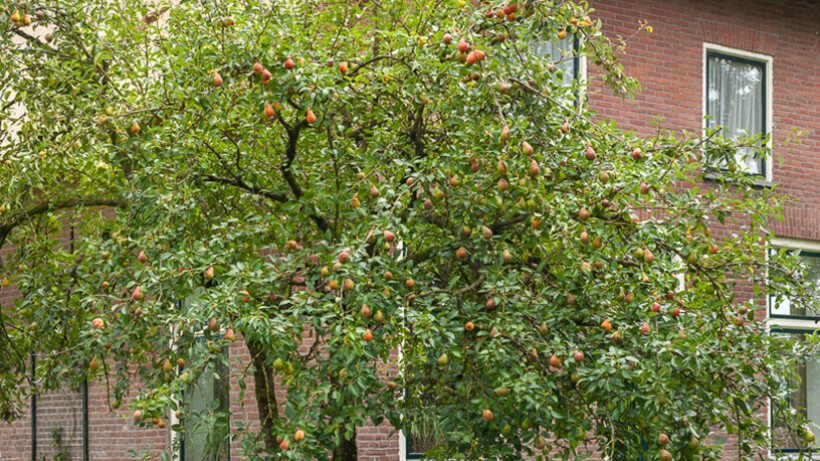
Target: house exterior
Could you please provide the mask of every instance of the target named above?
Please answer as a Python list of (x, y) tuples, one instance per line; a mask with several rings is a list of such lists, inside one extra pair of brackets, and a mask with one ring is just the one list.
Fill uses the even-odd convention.
[[(659, 129), (698, 134), (709, 123), (717, 123), (733, 131), (769, 134), (774, 156), (768, 160), (752, 159), (739, 165), (759, 177), (759, 188), (772, 187), (797, 199), (787, 207), (784, 221), (770, 223), (776, 245), (792, 250), (802, 250), (802, 257), (812, 270), (811, 275), (820, 278), (820, 164), (814, 161), (820, 157), (820, 0), (590, 0), (609, 37), (624, 37), (628, 43), (621, 61), (626, 72), (639, 80), (643, 90), (631, 101), (622, 101), (601, 85), (594, 64), (576, 60), (570, 63), (572, 74), (590, 82), (585, 95), (600, 119), (611, 119), (643, 136), (653, 136)], [(118, 410), (110, 411), (103, 385), (94, 381), (85, 387), (39, 397), (26, 415), (11, 425), (0, 424), (0, 460), (87, 459), (98, 461), (125, 459), (129, 450), (165, 451), (171, 446), (173, 417), (166, 428), (142, 428), (132, 425), (126, 399)], [(395, 461), (420, 458), (412, 443), (385, 425), (364, 428), (358, 433), (360, 459), (364, 461)], [(258, 413), (252, 396), (239, 402), (239, 386), (233, 377), (207, 385), (209, 395), (189, 397), (200, 403), (215, 399), (233, 411), (236, 422), (258, 420)], [(758, 316), (767, 318), (772, 330), (799, 336), (817, 328), (810, 313), (793, 311), (787, 303), (775, 306), (761, 298)], [(808, 409), (808, 417), (818, 423), (813, 431), (820, 432), (820, 365), (812, 361), (802, 371), (803, 385), (793, 402)], [(191, 440), (182, 448), (185, 461), (204, 460), (200, 442)], [(229, 347), (229, 357), (248, 363), (251, 357), (241, 340)], [(11, 289), (0, 290), (0, 305), (9, 306), (16, 295)], [(242, 449), (236, 440), (220, 457), (225, 460)], [(653, 27), (653, 33), (637, 32), (641, 20)], [(733, 233), (732, 226), (715, 227), (715, 232)], [(776, 417), (768, 416), (778, 439)], [(67, 229), (61, 239), (67, 243), (73, 238)], [(795, 130), (800, 131), (800, 145), (794, 141)], [(715, 122), (703, 122), (707, 114)], [(252, 382), (246, 395), (252, 395)]]

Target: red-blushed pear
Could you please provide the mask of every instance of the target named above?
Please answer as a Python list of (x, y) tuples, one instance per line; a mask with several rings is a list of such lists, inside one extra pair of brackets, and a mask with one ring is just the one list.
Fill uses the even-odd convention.
[(379, 189), (374, 185), (375, 186), (371, 186), (370, 191), (370, 196), (373, 198), (375, 198), (379, 197), (380, 193)]
[(540, 173), (540, 168), (536, 160), (533, 159), (530, 164), (529, 169), (528, 171), (529, 175), (534, 177), (539, 175), (538, 174)]
[(611, 331), (612, 330), (612, 326), (610, 321), (609, 320), (605, 320), (601, 323), (601, 327), (607, 330), (607, 331)]
[(306, 121), (310, 124), (316, 122), (317, 118), (313, 111), (309, 109), (307, 112), (306, 117)]
[(538, 436), (534, 445), (535, 448), (539, 450), (544, 450), (546, 447), (546, 442), (544, 438), (540, 436)]
[(434, 198), (436, 198), (438, 200), (443, 200), (445, 197), (445, 195), (443, 191), (437, 187), (436, 188), (434, 191)]
[(385, 319), (383, 314), (381, 310), (377, 310), (375, 314), (373, 316), (373, 320), (378, 323), (382, 323), (384, 320)]
[(275, 112), (271, 104), (266, 104), (264, 110), (264, 116), (269, 118), (274, 116)]
[(475, 52), (469, 52), (467, 55), (466, 60), (466, 64), (471, 65), (476, 63), (477, 62), (477, 58), (476, 57)]
[(390, 243), (392, 243), (395, 239), (396, 235), (393, 232), (385, 230), (383, 233), (383, 236), (386, 241)]
[(185, 361), (182, 357), (178, 358), (177, 363), (179, 367), (184, 367), (186, 362)]
[(651, 328), (649, 324), (647, 323), (645, 323), (641, 326), (640, 331), (643, 334), (647, 334), (651, 332)]
[(499, 160), (497, 164), (497, 169), (498, 173), (503, 174), (507, 172), (507, 170), (506, 166), (502, 160)]
[(595, 150), (591, 147), (593, 146), (588, 146), (586, 149), (585, 154), (585, 158), (590, 161), (591, 161), (595, 160), (596, 156)]
[(204, 274), (204, 279), (207, 280), (212, 280), (214, 277), (214, 270), (212, 266), (209, 266), (206, 270)]
[(432, 201), (428, 199), (424, 199), (423, 204), (423, 208), (428, 211), (433, 209), (434, 205)]
[(96, 357), (93, 357), (89, 363), (88, 365), (89, 369), (94, 370), (100, 367), (100, 363)]
[(670, 312), (670, 316), (674, 317), (678, 317), (676, 316), (680, 315), (680, 308), (677, 308)]
[(643, 156), (642, 152), (639, 148), (635, 148), (631, 154), (634, 161), (635, 159), (636, 161), (641, 160), (642, 156)]
[(639, 190), (641, 194), (648, 194), (649, 190), (649, 186), (644, 182), (641, 182), (640, 187), (639, 185)]
[(512, 260), (512, 255), (509, 250), (504, 249), (502, 253), (502, 259), (505, 264), (509, 264)]
[(561, 367), (563, 362), (562, 361), (558, 356), (554, 354), (550, 357), (549, 362), (550, 366), (557, 368)]
[(451, 34), (447, 33), (443, 36), (442, 41), (442, 43), (446, 44), (444, 45), (449, 45), (452, 41), (453, 40), (453, 36)]
[(96, 318), (92, 320), (92, 327), (96, 329), (103, 329), (105, 328), (105, 324), (102, 318)]
[(443, 367), (447, 365), (448, 363), (448, 357), (446, 353), (439, 356), (436, 361), (438, 365)]
[(497, 388), (494, 392), (496, 396), (501, 397), (505, 397), (509, 395), (510, 391), (510, 389), (506, 387)]
[(527, 155), (531, 155), (535, 152), (533, 148), (527, 141), (523, 141), (522, 144), (522, 152)]
[(405, 283), (406, 288), (411, 289), (413, 289), (416, 285), (415, 281), (412, 279), (407, 279)]
[(498, 331), (497, 327), (493, 327), (490, 331), (489, 336), (491, 339), (494, 338), (500, 334), (499, 329)]
[(371, 310), (367, 304), (364, 304), (361, 309), (361, 314), (364, 318), (368, 318), (371, 317), (372, 313)]
[(664, 449), (660, 449), (659, 457), (660, 461), (671, 461), (674, 459), (673, 458), (672, 454), (668, 451)]
[(142, 412), (141, 410), (137, 410), (133, 412), (132, 416), (135, 423), (137, 423), (141, 421), (142, 419)]
[(482, 230), (482, 235), (486, 238), (491, 238), (493, 235), (493, 233), (491, 229), (486, 226), (482, 226), (481, 232)]
[(469, 321), (465, 323), (465, 330), (468, 331), (473, 331), (473, 330), (475, 327), (474, 323)]
[(294, 435), (294, 440), (297, 442), (303, 440), (305, 437), (305, 433), (300, 429), (296, 431)]
[(173, 369), (173, 365), (169, 359), (165, 359), (163, 363), (162, 369), (166, 372), (171, 372)]
[(333, 272), (337, 273), (341, 271), (342, 265), (342, 263), (340, 262), (335, 262), (333, 266)]
[(458, 176), (455, 175), (450, 178), (449, 182), (451, 186), (451, 187), (455, 187), (459, 185), (460, 182)]
[(350, 257), (348, 252), (346, 251), (341, 251), (338, 256), (338, 261), (341, 263), (345, 263), (349, 261)]
[(574, 306), (577, 302), (576, 297), (572, 294), (568, 294), (567, 297), (567, 304), (571, 306)]
[(712, 254), (716, 254), (718, 251), (718, 247), (714, 245), (710, 245), (709, 250), (710, 253)]
[(667, 445), (670, 441), (669, 437), (665, 434), (661, 433), (658, 438), (658, 444), (662, 446), (663, 446)]
[(475, 52), (475, 56), (478, 62), (480, 62), (484, 60), (486, 56), (484, 52), (480, 50), (476, 50)]
[(490, 422), (492, 421), (494, 417), (492, 412), (488, 409), (484, 409), (482, 412), (482, 417), (486, 422)]
[(253, 66), (253, 70), (254, 74), (261, 75), (263, 72), (264, 68), (262, 64), (257, 62)]
[(136, 122), (134, 122), (130, 128), (131, 133), (135, 135), (137, 135), (140, 131), (140, 127), (138, 123)]
[(344, 62), (342, 62), (339, 66), (339, 70), (342, 75), (346, 74), (348, 70), (348, 65), (346, 61)]
[(266, 69), (264, 69), (261, 74), (261, 78), (264, 84), (268, 84), (267, 83), (272, 77), (271, 72)]
[(589, 237), (586, 231), (585, 230), (581, 233), (580, 237), (580, 241), (585, 244), (589, 243)]
[(504, 125), (502, 128), (501, 132), (500, 137), (503, 141), (508, 141), (511, 137), (511, 133), (510, 129), (508, 125)]
[(219, 329), (218, 321), (215, 317), (211, 317), (213, 318), (209, 321), (208, 327), (209, 331), (213, 332), (217, 332)]
[(583, 222), (587, 221), (589, 219), (590, 215), (589, 211), (584, 207), (581, 207), (578, 214), (579, 219)]
[(456, 250), (456, 256), (458, 259), (462, 259), (462, 260), (467, 258), (468, 254), (467, 255), (467, 251), (463, 246)]
[(495, 309), (497, 305), (495, 300), (492, 296), (486, 300), (485, 304), (485, 308), (489, 310), (491, 310)]
[(372, 333), (370, 329), (367, 329), (364, 335), (363, 336), (364, 341), (366, 342), (370, 342), (373, 340), (373, 336)]
[(653, 303), (650, 308), (651, 311), (656, 313), (660, 311), (661, 306), (660, 304), (656, 302), (657, 303)]
[(287, 58), (284, 63), (284, 67), (289, 70), (294, 68), (295, 67), (295, 63), (291, 58)]
[(654, 262), (654, 256), (650, 250), (645, 248), (643, 256), (643, 259), (646, 264), (650, 264)]
[(231, 342), (234, 342), (236, 338), (235, 339), (235, 334), (232, 328), (228, 328), (226, 332), (225, 331), (224, 339), (225, 339)]
[(140, 286), (137, 286), (133, 291), (131, 296), (133, 300), (137, 301), (141, 301), (144, 299), (144, 295), (141, 290)]
[(465, 53), (469, 50), (469, 46), (463, 37), (459, 40), (457, 47), (458, 51)]
[(383, 279), (386, 281), (391, 281), (393, 280), (393, 276), (392, 272), (388, 271), (386, 271), (383, 275)]
[(212, 86), (214, 87), (218, 87), (222, 86), (223, 82), (223, 80), (221, 76), (216, 72), (214, 72), (212, 82)]
[(351, 278), (350, 280), (349, 278), (344, 281), (344, 289), (347, 291), (351, 291), (353, 290), (355, 286), (355, 285)]
[(583, 361), (585, 357), (583, 353), (583, 352), (577, 350), (573, 352), (573, 357), (575, 361), (575, 362), (579, 363), (583, 362)]
[(289, 446), (289, 441), (286, 439), (284, 439), (280, 444), (279, 448), (282, 450), (288, 450)]
[(602, 183), (606, 183), (610, 180), (608, 172), (602, 171), (600, 172), (599, 173), (599, 179)]
[(144, 251), (140, 251), (139, 255), (138, 255), (137, 259), (140, 263), (145, 264), (148, 260), (147, 256)]

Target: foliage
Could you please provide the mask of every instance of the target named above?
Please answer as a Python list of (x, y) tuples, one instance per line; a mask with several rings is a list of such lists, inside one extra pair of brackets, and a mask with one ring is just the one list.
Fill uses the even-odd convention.
[[(816, 342), (793, 344), (769, 335), (753, 314), (764, 296), (787, 296), (794, 303), (813, 303), (794, 256), (781, 252), (766, 258), (768, 220), (778, 217), (783, 198), (732, 168), (703, 183), (704, 165), (732, 165), (739, 144), (708, 133), (665, 133), (646, 140), (598, 118), (587, 106), (581, 85), (564, 86), (561, 65), (573, 56), (537, 56), (533, 46), (565, 33), (579, 38), (594, 77), (625, 98), (637, 89), (637, 82), (625, 76), (607, 39), (585, 4), (544, 1), (517, 4), (511, 19), (494, 14), (508, 5), (446, 1), (320, 2), (208, 1), (145, 4), (131, 0), (12, 2), (5, 14), (30, 14), (33, 25), (0, 24), (0, 75), (4, 121), (0, 191), (0, 246), (13, 248), (0, 269), (22, 292), (13, 309), (0, 312), (0, 416), (9, 421), (19, 415), (28, 393), (26, 366), (29, 351), (39, 353), (36, 388), (45, 390), (86, 377), (107, 383), (113, 408), (130, 392), (140, 425), (164, 424), (182, 392), (224, 357), (228, 328), (246, 339), (253, 366), (234, 368), (240, 381), (253, 380), (261, 419), (255, 429), (237, 422), (245, 456), (256, 460), (269, 451), (278, 459), (356, 459), (355, 430), (371, 421), (405, 428), (403, 389), (428, 387), (446, 442), (435, 456), (518, 460), (546, 440), (547, 448), (565, 459), (598, 449), (615, 459), (659, 458), (658, 434), (667, 433), (674, 458), (718, 458), (721, 429), (737, 436), (745, 458), (768, 446), (766, 421), (759, 414), (769, 396), (785, 408), (793, 377), (792, 367)], [(187, 355), (198, 339), (207, 342), (203, 354)], [(72, 231), (69, 246), (57, 239), (60, 231)], [(796, 413), (788, 424), (798, 434), (802, 423)], [(180, 357), (186, 362), (187, 380), (175, 368)], [(257, 62), (271, 74), (268, 82), (253, 68)], [(286, 402), (276, 401), (276, 388), (286, 390)], [(456, 53), (461, 39), (473, 54)], [(401, 365), (393, 352), (404, 346)]]

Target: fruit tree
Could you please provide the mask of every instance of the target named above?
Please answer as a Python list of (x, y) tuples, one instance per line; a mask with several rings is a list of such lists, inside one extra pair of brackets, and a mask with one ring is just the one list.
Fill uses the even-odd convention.
[[(784, 410), (795, 385), (792, 369), (815, 343), (793, 344), (768, 333), (755, 314), (766, 295), (808, 305), (814, 300), (792, 255), (770, 251), (766, 223), (778, 216), (784, 199), (734, 168), (737, 149), (768, 155), (760, 139), (723, 140), (717, 131), (640, 138), (588, 110), (584, 85), (567, 79), (574, 53), (544, 53), (545, 47), (576, 40), (598, 86), (628, 99), (638, 88), (616, 59), (623, 42), (607, 37), (585, 2), (411, 1), (246, 1), (18, 0), (6, 3), (0, 28), (0, 143), (0, 247), (9, 250), (0, 264), (1, 290), (20, 289), (20, 298), (0, 312), (0, 416), (9, 422), (19, 416), (32, 389), (44, 391), (88, 378), (105, 384), (112, 407), (127, 398), (137, 425), (163, 424), (174, 411), (183, 421), (191, 415), (174, 398), (225, 359), (223, 346), (243, 340), (253, 361), (232, 369), (241, 382), (254, 382), (260, 421), (234, 429), (248, 458), (357, 460), (356, 430), (370, 423), (408, 429), (422, 404), (441, 430), (430, 456), (517, 460), (530, 455), (571, 457), (595, 450), (615, 459), (716, 459), (727, 442), (749, 458), (768, 447), (767, 398)], [(811, 439), (798, 412), (782, 412), (795, 437)], [(29, 353), (38, 354), (36, 380), (27, 373)], [(71, 228), (71, 244), (57, 237)]]

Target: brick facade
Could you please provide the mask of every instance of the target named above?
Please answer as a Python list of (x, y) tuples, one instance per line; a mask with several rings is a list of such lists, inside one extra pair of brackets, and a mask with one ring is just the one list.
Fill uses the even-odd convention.
[[(772, 181), (779, 184), (777, 190), (801, 200), (790, 204), (785, 213), (785, 221), (772, 223), (772, 231), (778, 236), (820, 241), (820, 166), (811, 160), (820, 156), (820, 0), (727, 0), (718, 2), (706, 0), (593, 0), (590, 5), (597, 9), (595, 16), (601, 18), (608, 36), (630, 37), (637, 28), (639, 20), (646, 20), (654, 29), (653, 33), (642, 32), (629, 39), (627, 51), (621, 61), (627, 74), (637, 77), (644, 89), (631, 101), (623, 102), (602, 86), (590, 64), (590, 105), (601, 117), (614, 119), (624, 128), (650, 137), (659, 129), (651, 124), (654, 115), (663, 117), (662, 128), (680, 133), (685, 130), (694, 133), (701, 131), (703, 111), (703, 50), (704, 42), (767, 55), (773, 58), (773, 145), (775, 154)], [(109, 410), (103, 385), (89, 383), (89, 453), (91, 461), (124, 460), (126, 450), (140, 450), (152, 445), (155, 452), (167, 449), (170, 443), (170, 431), (135, 427), (131, 422), (127, 398), (118, 412)], [(51, 459), (56, 453), (50, 429), (61, 426), (64, 445), (73, 459), (82, 459), (82, 416), (79, 410), (80, 394), (76, 389), (42, 396), (37, 405), (37, 459)], [(398, 461), (400, 448), (398, 435), (389, 436), (390, 428), (385, 423), (380, 427), (366, 427), (359, 431), (359, 454), (362, 461)], [(31, 413), (10, 425), (0, 423), (0, 460), (31, 460)], [(244, 404), (240, 407), (238, 386), (233, 376), (231, 388), (232, 409), (239, 420), (256, 421), (258, 414), (253, 397), (253, 382), (249, 383)], [(808, 132), (801, 136), (802, 146), (789, 148), (784, 146), (793, 128)], [(248, 350), (238, 340), (230, 350), (231, 357), (249, 362)], [(0, 306), (9, 307), (16, 293), (8, 289), (0, 291)], [(239, 443), (233, 442), (233, 451), (238, 453)]]

